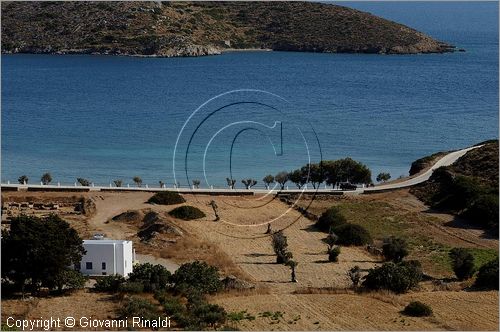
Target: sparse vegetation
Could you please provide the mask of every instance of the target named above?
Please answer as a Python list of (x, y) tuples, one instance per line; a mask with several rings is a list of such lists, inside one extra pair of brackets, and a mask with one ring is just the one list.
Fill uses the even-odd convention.
[(268, 190), (270, 186), (273, 182), (274, 184), (274, 176), (272, 175), (267, 175), (263, 178), (262, 182), (263, 181), (266, 186), (266, 187)]
[(132, 179), (135, 184), (136, 182), (137, 187), (141, 187), (142, 186), (142, 182), (143, 182), (141, 177), (137, 176), (134, 176), (136, 177), (132, 177), (134, 178)]
[(184, 220), (192, 220), (206, 217), (205, 213), (195, 207), (184, 205), (186, 206), (181, 206), (176, 208), (169, 212), (169, 216), (170, 215), (176, 218)]
[(143, 298), (137, 297), (129, 297), (125, 302), (119, 312), (120, 317), (124, 318), (129, 317), (141, 317), (142, 319), (151, 320), (158, 319), (160, 313), (155, 305), (149, 301)]
[(144, 291), (154, 291), (164, 289), (166, 289), (168, 284), (169, 278), (171, 277), (171, 273), (163, 266), (159, 264), (155, 265), (147, 263), (133, 265), (133, 272), (129, 276), (128, 280), (132, 282), (142, 283)]
[(288, 260), (292, 258), (292, 256), (288, 249), (287, 237), (282, 233), (284, 232), (280, 230), (272, 234), (272, 237), (271, 237), (273, 249), (276, 255), (276, 263), (281, 264), (285, 264)]
[(79, 185), (85, 186), (89, 186), (91, 185), (91, 181), (88, 180), (83, 178), (77, 178), (77, 182), (81, 184)]
[(498, 290), (499, 288), (499, 262), (497, 257), (480, 267), (474, 286), (481, 289), (485, 289)]
[(226, 178), (226, 180), (227, 184), (230, 189), (234, 189), (235, 187), (236, 180), (231, 178)]
[(346, 223), (347, 221), (345, 217), (342, 213), (338, 207), (331, 207), (322, 214), (318, 220), (315, 225), (318, 229), (324, 232), (329, 232), (337, 227)]
[(49, 182), (52, 182), (52, 177), (50, 173), (44, 173), (41, 178), (41, 181), (43, 185), (47, 185), (51, 183)]
[(459, 280), (463, 280), (471, 278), (475, 272), (474, 257), (467, 249), (461, 248), (453, 248), (450, 252), (450, 258), (452, 262), (453, 271)]
[(185, 200), (182, 196), (175, 192), (169, 191), (163, 191), (155, 194), (150, 198), (149, 198), (147, 202), (152, 204), (167, 205), (173, 205), (180, 204), (185, 202)]
[(333, 246), (329, 248), (328, 249), (328, 260), (331, 262), (338, 262), (338, 256), (340, 255), (341, 249), (339, 246)]
[(18, 183), (21, 184), (28, 184), (29, 178), (25, 175), (23, 175), (18, 178)]
[(203, 294), (208, 293), (214, 293), (222, 289), (222, 284), (219, 278), (218, 269), (203, 262), (196, 261), (191, 263), (182, 264), (171, 277), (171, 281), (175, 290), (185, 294), (191, 291), (197, 291)]
[(367, 230), (363, 227), (359, 225), (347, 223), (334, 228), (335, 233), (338, 237), (337, 243), (341, 245), (350, 246), (359, 246), (368, 244), (372, 243), (372, 239), (370, 235)]
[(286, 171), (282, 171), (275, 175), (274, 178), (275, 182), (277, 182), (280, 186), (280, 187), (282, 191), (285, 187), (286, 182), (289, 180), (289, 175)]
[(391, 237), (384, 239), (383, 246), (382, 245), (383, 254), (386, 260), (392, 261), (396, 263), (400, 262), (409, 254), (407, 242), (403, 239), (392, 236)]
[(291, 259), (288, 259), (285, 264), (286, 266), (290, 267), (291, 273), (291, 282), (297, 282), (295, 270), (299, 263)]
[(106, 275), (108, 276), (99, 277), (96, 281), (94, 288), (96, 291), (103, 292), (110, 292), (114, 293), (119, 291), (122, 284), (125, 283), (125, 279), (123, 276), (117, 275)]
[(418, 285), (422, 278), (422, 273), (420, 264), (416, 261), (405, 261), (396, 264), (391, 262), (385, 263), (381, 266), (370, 269), (368, 273), (364, 278), (363, 285), (367, 288), (376, 290), (381, 289), (390, 290), (396, 293), (404, 293)]
[(356, 265), (357, 266), (352, 267), (347, 273), (347, 275), (351, 281), (355, 289), (358, 286), (361, 279), (361, 271), (360, 267)]
[(376, 180), (378, 182), (384, 182), (388, 181), (391, 177), (390, 173), (386, 173), (382, 172), (377, 175)]
[(419, 301), (412, 301), (406, 306), (402, 312), (404, 314), (408, 316), (417, 317), (422, 317), (431, 316), (433, 312), (430, 306), (426, 305), (426, 304)]
[(243, 180), (242, 181), (242, 182), (245, 186), (246, 189), (249, 189), (257, 184), (257, 181), (253, 179), (245, 179)]

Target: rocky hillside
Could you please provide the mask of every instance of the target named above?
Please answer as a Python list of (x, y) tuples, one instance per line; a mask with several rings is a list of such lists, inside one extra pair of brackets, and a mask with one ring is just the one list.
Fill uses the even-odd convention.
[(192, 56), (217, 54), (226, 49), (242, 49), (249, 48), (294, 51), (339, 53), (368, 53), (401, 54), (450, 52), (455, 48), (410, 28), (363, 12), (337, 5), (303, 2), (123, 2), (88, 2), (84, 1), (66, 2), (2, 2), (2, 53), (43, 53), (66, 54), (74, 53), (158, 56)]
[(498, 140), (483, 142), (481, 147), (468, 152), (451, 165), (437, 169), (428, 181), (410, 190), (413, 194), (432, 207), (452, 212), (471, 221), (475, 226), (488, 229), (498, 235), (499, 215), (499, 145)]

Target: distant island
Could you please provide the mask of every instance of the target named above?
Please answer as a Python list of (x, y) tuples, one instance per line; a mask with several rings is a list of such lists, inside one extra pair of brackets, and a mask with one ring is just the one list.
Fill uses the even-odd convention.
[(260, 49), (264, 50), (339, 53), (405, 54), (453, 52), (456, 47), (437, 40), (406, 26), (363, 12), (338, 5), (306, 2), (82, 2), (39, 2), (2, 2), (2, 53), (65, 54), (98, 54), (169, 57), (213, 55), (229, 50)]

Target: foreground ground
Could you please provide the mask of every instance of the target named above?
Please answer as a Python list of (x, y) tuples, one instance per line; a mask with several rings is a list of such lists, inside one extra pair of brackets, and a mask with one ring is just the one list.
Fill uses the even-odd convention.
[[(424, 282), (419, 289), (404, 295), (377, 292), (371, 293), (354, 293), (345, 272), (356, 264), (365, 270), (381, 263), (380, 258), (372, 255), (361, 247), (343, 247), (337, 263), (327, 263), (325, 233), (316, 232), (311, 221), (289, 206), (272, 197), (218, 197), (185, 195), (187, 203), (204, 211), (208, 217), (194, 221), (173, 220), (167, 213), (175, 206), (158, 206), (145, 203), (151, 193), (84, 193), (95, 203), (96, 209), (92, 216), (77, 216), (70, 221), (85, 238), (96, 232), (104, 232), (109, 238), (132, 239), (142, 260), (154, 260), (173, 268), (178, 264), (199, 258), (219, 267), (223, 274), (231, 274), (255, 284), (256, 289), (218, 294), (209, 300), (225, 307), (228, 312), (247, 311), (246, 319), (229, 322), (232, 327), (255, 330), (319, 330), (338, 329), (371, 330), (381, 329), (400, 330), (456, 329), (461, 330), (498, 330), (498, 292), (475, 292), (463, 290), (466, 285), (456, 282), (443, 283)], [(422, 261), (425, 273), (436, 278), (450, 278), (452, 274), (446, 252), (452, 247), (472, 248), (478, 263), (492, 258), (498, 251), (498, 240), (489, 238), (481, 231), (465, 227), (463, 222), (450, 216), (430, 211), (406, 190), (391, 193), (332, 198), (301, 199), (296, 203), (317, 215), (332, 205), (339, 206), (350, 222), (362, 224), (369, 230), (376, 242), (389, 235), (396, 235), (407, 239), (411, 246), (410, 258)], [(81, 290), (70, 296), (27, 301), (17, 300), (3, 300), (2, 318), (13, 313), (19, 316), (34, 318), (47, 315), (56, 307), (60, 314), (84, 314), (103, 318), (112, 317), (121, 299)], [(269, 237), (265, 233), (269, 221), (273, 229), (284, 229), (290, 249), (299, 265), (297, 269), (298, 283), (290, 283), (290, 269), (276, 264)], [(142, 218), (151, 210), (176, 233), (154, 234), (150, 240), (141, 242), (137, 234), (142, 225)], [(428, 318), (409, 318), (399, 313), (408, 302), (415, 299), (425, 302), (433, 308), (435, 316)], [(217, 201), (222, 221), (214, 222), (213, 211), (208, 204), (213, 198)], [(111, 218), (127, 211), (138, 212), (133, 218), (116, 221)], [(23, 193), (3, 193), (5, 199), (23, 199)], [(63, 193), (36, 193), (56, 201)], [(96, 305), (83, 306), (78, 303), (95, 303)]]

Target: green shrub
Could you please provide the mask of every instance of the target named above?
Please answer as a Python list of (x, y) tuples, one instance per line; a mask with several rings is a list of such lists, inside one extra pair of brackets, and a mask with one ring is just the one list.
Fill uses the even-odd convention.
[(272, 233), (272, 237), (271, 237), (273, 249), (276, 255), (276, 262), (279, 264), (283, 264), (287, 262), (288, 260), (292, 258), (291, 254), (288, 250), (287, 237), (284, 235), (282, 230)]
[(202, 218), (206, 216), (202, 211), (195, 207), (189, 206), (181, 206), (177, 208), (176, 208), (169, 212), (170, 215), (176, 218), (184, 220), (190, 220)]
[(150, 198), (149, 197), (148, 203), (163, 205), (171, 205), (180, 204), (185, 202), (185, 200), (182, 196), (175, 192), (167, 191), (163, 191), (157, 193)]
[(193, 290), (198, 291), (201, 293), (214, 293), (218, 291), (223, 287), (219, 277), (218, 269), (203, 262), (196, 261), (191, 263), (182, 264), (171, 277), (171, 281), (174, 285), (174, 289), (180, 292), (185, 293)]
[(430, 306), (418, 301), (412, 301), (406, 306), (402, 312), (406, 315), (414, 317), (422, 317), (431, 316), (433, 312)]
[(392, 263), (393, 262), (385, 263), (381, 266), (369, 270), (368, 275), (364, 276), (363, 286), (374, 290), (383, 289), (390, 290), (396, 293), (403, 293), (418, 285), (422, 278), (422, 273), (419, 261), (406, 261), (408, 262)]
[(142, 284), (145, 291), (154, 291), (164, 289), (167, 287), (170, 276), (171, 278), (171, 273), (163, 266), (159, 264), (155, 265), (148, 263), (138, 264), (133, 266), (133, 272), (129, 276), (129, 280), (133, 282), (138, 282)]
[(383, 248), (383, 254), (386, 260), (389, 260), (397, 263), (402, 261), (404, 257), (406, 257), (409, 253), (407, 244), (405, 240), (391, 236), (391, 237), (384, 239)]
[(474, 265), (474, 257), (467, 249), (461, 248), (454, 248), (450, 251), (449, 255), (452, 262), (452, 267), (455, 274), (459, 280), (463, 280), (471, 278), (473, 275), (475, 270)]
[(338, 207), (332, 207), (323, 212), (318, 220), (315, 225), (320, 231), (328, 232), (333, 229), (341, 225), (346, 224), (346, 219)]
[(496, 259), (492, 260), (480, 267), (474, 286), (479, 288), (497, 290), (499, 289), (499, 262), (497, 257)]
[(82, 289), (88, 279), (78, 271), (69, 269), (62, 272), (55, 277), (55, 284), (60, 292), (65, 286), (67, 289)]
[(144, 285), (142, 282), (138, 282), (128, 281), (119, 285), (119, 291), (127, 293), (140, 293), (144, 292)]
[(198, 305), (194, 308), (192, 312), (193, 316), (197, 318), (199, 322), (202, 327), (208, 326), (214, 328), (220, 325), (225, 323), (227, 319), (227, 314), (224, 308), (215, 304), (203, 303)]
[(106, 276), (98, 278), (95, 285), (94, 284), (94, 288), (96, 291), (105, 292), (116, 292), (120, 290), (120, 287), (125, 281), (124, 277), (119, 275), (108, 275), (110, 276)]
[(331, 262), (338, 262), (338, 257), (341, 251), (341, 249), (339, 246), (335, 246), (328, 249), (328, 260)]
[(355, 246), (359, 246), (367, 244), (372, 243), (372, 239), (368, 231), (360, 225), (352, 224), (347, 223), (339, 226), (334, 229), (335, 233), (338, 237), (337, 243), (341, 245), (349, 246), (353, 245)]
[(150, 320), (157, 319), (160, 314), (158, 311), (156, 306), (147, 300), (142, 298), (134, 297), (127, 299), (119, 311), (120, 317), (140, 317), (143, 319)]

